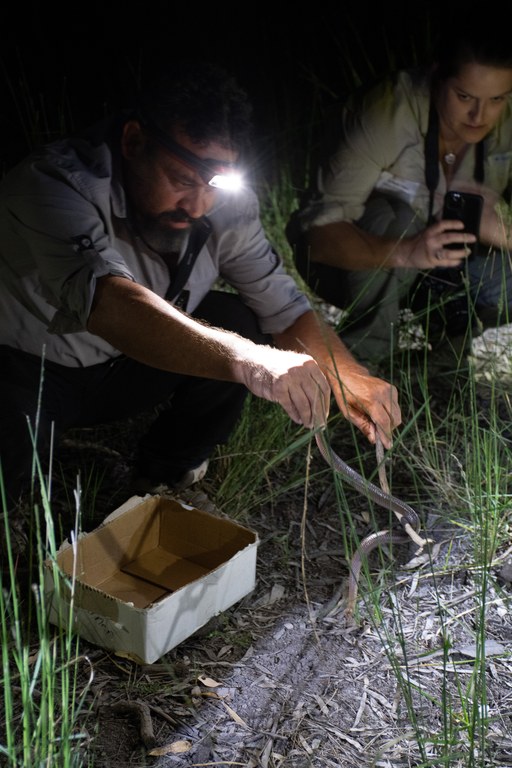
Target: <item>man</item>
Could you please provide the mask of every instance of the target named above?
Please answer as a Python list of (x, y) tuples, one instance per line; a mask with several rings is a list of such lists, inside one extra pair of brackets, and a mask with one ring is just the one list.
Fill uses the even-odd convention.
[[(160, 414), (139, 444), (135, 484), (142, 493), (165, 487), (180, 489), (202, 478), (214, 447), (227, 440), (238, 419), (247, 392), (279, 404), (294, 422), (312, 429), (326, 424), (331, 393), (344, 415), (374, 443), (377, 432), (387, 447), (401, 418), (395, 387), (369, 374), (317, 315), (268, 243), (260, 223), (257, 196), (247, 187), (231, 192), (250, 133), (250, 108), (245, 94), (225, 71), (208, 64), (180, 63), (170, 75), (146, 81), (134, 111), (107, 121), (78, 137), (65, 139), (41, 148), (7, 174), (0, 186), (0, 453), (8, 506), (16, 504), (31, 478), (34, 449), (46, 468), (51, 445), (58, 456), (58, 439), (64, 430), (124, 418), (158, 405)], [(212, 291), (219, 277), (232, 291)]]

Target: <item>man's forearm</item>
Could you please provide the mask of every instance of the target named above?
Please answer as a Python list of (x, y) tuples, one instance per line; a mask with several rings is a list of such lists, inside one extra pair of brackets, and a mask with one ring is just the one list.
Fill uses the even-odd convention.
[(238, 336), (203, 324), (189, 317), (147, 289), (126, 279), (112, 276), (98, 280), (94, 301), (88, 324), (88, 331), (105, 339), (121, 352), (149, 366), (173, 372), (228, 381), (238, 381), (236, 370), (238, 361), (253, 343)]
[(309, 428), (324, 424), (327, 416), (330, 390), (325, 376), (313, 358), (303, 352), (283, 351), (270, 346), (257, 344), (232, 332), (208, 326), (187, 316), (147, 289), (126, 279), (111, 276), (99, 279), (88, 325), (88, 331), (104, 338), (125, 354), (147, 365), (175, 373), (241, 383), (255, 395), (280, 404), (294, 421)]
[(275, 343), (279, 348), (297, 351), (311, 355), (317, 362), (328, 377), (338, 377), (342, 370), (350, 370), (364, 373), (368, 370), (356, 360), (350, 351), (330, 326), (323, 322), (317, 314), (311, 310), (299, 317), (292, 326), (282, 333), (274, 336)]

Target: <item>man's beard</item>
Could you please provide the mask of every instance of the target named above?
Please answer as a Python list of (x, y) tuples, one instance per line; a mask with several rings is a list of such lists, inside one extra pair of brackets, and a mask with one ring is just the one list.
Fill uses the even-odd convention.
[(179, 253), (184, 243), (189, 238), (190, 228), (184, 229), (173, 229), (164, 222), (188, 222), (191, 226), (195, 221), (181, 211), (175, 211), (177, 212), (165, 213), (157, 217), (140, 215), (136, 215), (136, 227), (139, 235), (146, 244), (153, 250), (158, 253)]

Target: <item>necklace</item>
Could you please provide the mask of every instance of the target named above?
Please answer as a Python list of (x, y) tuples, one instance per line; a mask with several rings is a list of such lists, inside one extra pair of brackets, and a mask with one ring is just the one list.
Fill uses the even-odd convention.
[(456, 154), (452, 152), (447, 152), (449, 153), (445, 154), (443, 158), (445, 163), (450, 166), (455, 164), (457, 158)]

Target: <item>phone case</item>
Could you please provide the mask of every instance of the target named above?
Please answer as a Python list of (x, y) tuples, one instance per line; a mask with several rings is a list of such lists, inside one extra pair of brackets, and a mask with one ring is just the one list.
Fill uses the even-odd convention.
[[(483, 198), (480, 194), (454, 191), (448, 191), (445, 196), (442, 219), (458, 219), (464, 223), (464, 231), (475, 234), (478, 239), (483, 203)], [(445, 248), (454, 250), (461, 248), (460, 244), (453, 243), (445, 246)], [(468, 246), (473, 250), (472, 245)]]

